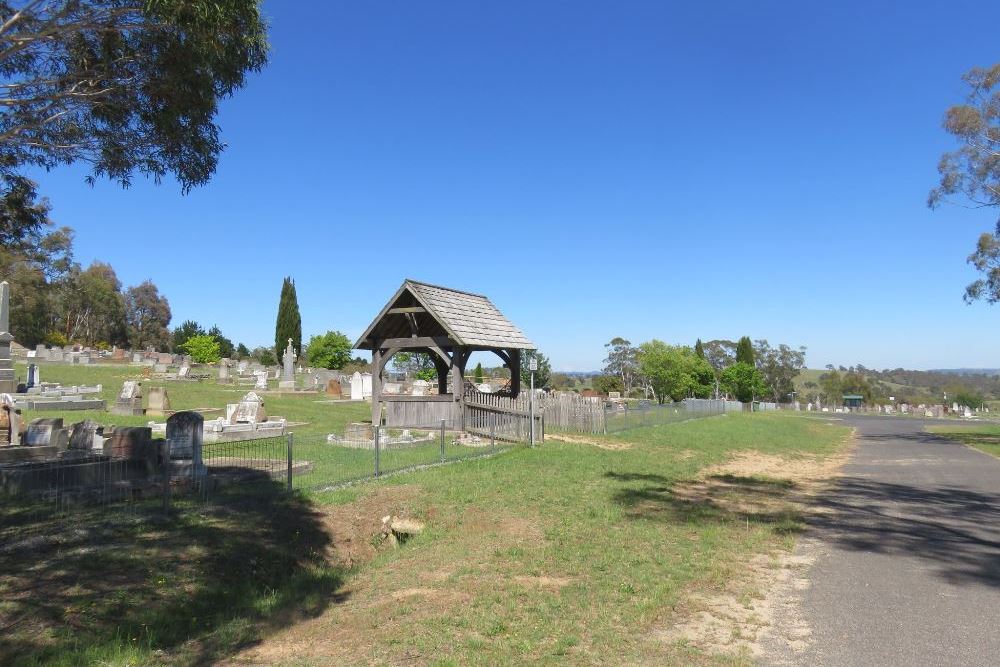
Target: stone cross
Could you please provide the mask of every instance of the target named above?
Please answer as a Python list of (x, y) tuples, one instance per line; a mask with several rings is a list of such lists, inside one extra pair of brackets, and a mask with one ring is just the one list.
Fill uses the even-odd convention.
[(292, 339), (288, 338), (287, 346), (284, 352), (282, 361), (283, 371), (282, 379), (286, 381), (294, 380), (294, 369), (295, 353), (292, 347)]

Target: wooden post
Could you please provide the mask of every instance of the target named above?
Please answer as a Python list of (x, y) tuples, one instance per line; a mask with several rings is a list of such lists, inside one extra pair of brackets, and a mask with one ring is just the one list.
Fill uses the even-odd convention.
[(381, 383), (382, 361), (382, 355), (380, 347), (381, 343), (376, 343), (373, 347), (372, 372), (372, 419), (371, 419), (373, 427), (378, 427), (381, 423)]
[(521, 350), (517, 349), (512, 349), (508, 351), (510, 359), (508, 366), (511, 374), (511, 396), (515, 398), (519, 396), (521, 380), (520, 374), (521, 370)]

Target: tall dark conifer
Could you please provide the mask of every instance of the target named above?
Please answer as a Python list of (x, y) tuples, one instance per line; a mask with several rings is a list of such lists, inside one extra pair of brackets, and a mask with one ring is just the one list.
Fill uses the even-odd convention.
[(746, 336), (742, 336), (738, 342), (736, 350), (736, 362), (749, 364), (751, 366), (755, 366), (755, 359), (753, 347), (750, 338)]
[(700, 359), (706, 359), (704, 349), (702, 342), (699, 337), (696, 342), (694, 349), (695, 353)]
[(301, 320), (294, 281), (289, 277), (285, 277), (283, 284), (279, 302), (275, 334), (275, 348), (276, 356), (280, 360), (285, 349), (289, 338), (291, 338), (293, 348), (297, 353), (302, 354), (301, 343), (302, 339), (301, 326)]

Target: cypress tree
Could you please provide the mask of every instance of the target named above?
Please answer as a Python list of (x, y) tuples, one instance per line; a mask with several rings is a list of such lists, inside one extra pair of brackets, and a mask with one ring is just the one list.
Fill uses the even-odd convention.
[(751, 366), (755, 366), (755, 362), (754, 353), (751, 341), (748, 336), (742, 336), (738, 342), (736, 352), (736, 363), (746, 363)]
[(478, 385), (483, 383), (484, 379), (484, 372), (481, 363), (477, 363), (477, 366), (475, 367), (474, 374), (475, 383)]
[(694, 349), (696, 355), (701, 359), (705, 359), (705, 354), (702, 342), (699, 337), (696, 342)]
[(301, 320), (294, 281), (289, 277), (285, 277), (283, 283), (279, 302), (275, 333), (275, 346), (276, 356), (280, 360), (285, 349), (289, 338), (291, 338), (293, 348), (297, 353), (302, 354), (301, 343), (302, 338), (301, 329)]

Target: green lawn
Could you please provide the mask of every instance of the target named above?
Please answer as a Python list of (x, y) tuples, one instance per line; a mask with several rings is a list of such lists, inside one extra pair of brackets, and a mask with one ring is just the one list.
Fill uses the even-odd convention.
[[(726, 474), (709, 478), (711, 493), (699, 493), (706, 481), (698, 472), (746, 451), (801, 460), (824, 459), (844, 448), (849, 430), (824, 420), (787, 414), (732, 415), (633, 430), (606, 438), (586, 436), (604, 447), (550, 440), (537, 449), (515, 448), (500, 455), (411, 473), (345, 489), (256, 499), (241, 497), (187, 509), (168, 523), (137, 510), (120, 521), (78, 513), (57, 525), (36, 510), (8, 504), (0, 507), (0, 543), (24, 545), (0, 553), (0, 664), (201, 664), (252, 646), (240, 659), (261, 664), (478, 664), (711, 663), (719, 660), (685, 644), (660, 640), (657, 632), (691, 611), (690, 594), (735, 590), (745, 596), (760, 593), (746, 577), (752, 556), (791, 548), (802, 521), (796, 506), (784, 501), (799, 482), (782, 476)], [(364, 415), (366, 405), (317, 403), (316, 396), (266, 396), (268, 413), (309, 422), (301, 447), (317, 466), (311, 481), (345, 472), (343, 452), (317, 437)], [(176, 407), (219, 407), (240, 393), (206, 383), (165, 383)], [(384, 514), (410, 515), (425, 522), (428, 529), (398, 549), (376, 549), (374, 537)], [(92, 383), (86, 368), (48, 367), (42, 378), (52, 380), (62, 369)], [(437, 443), (395, 454), (436, 459)], [(367, 452), (354, 451), (360, 470)], [(127, 371), (100, 368), (102, 377)]]
[(927, 427), (928, 431), (956, 441), (962, 442), (991, 455), (1000, 457), (1000, 425), (995, 424), (966, 425), (937, 425)]

